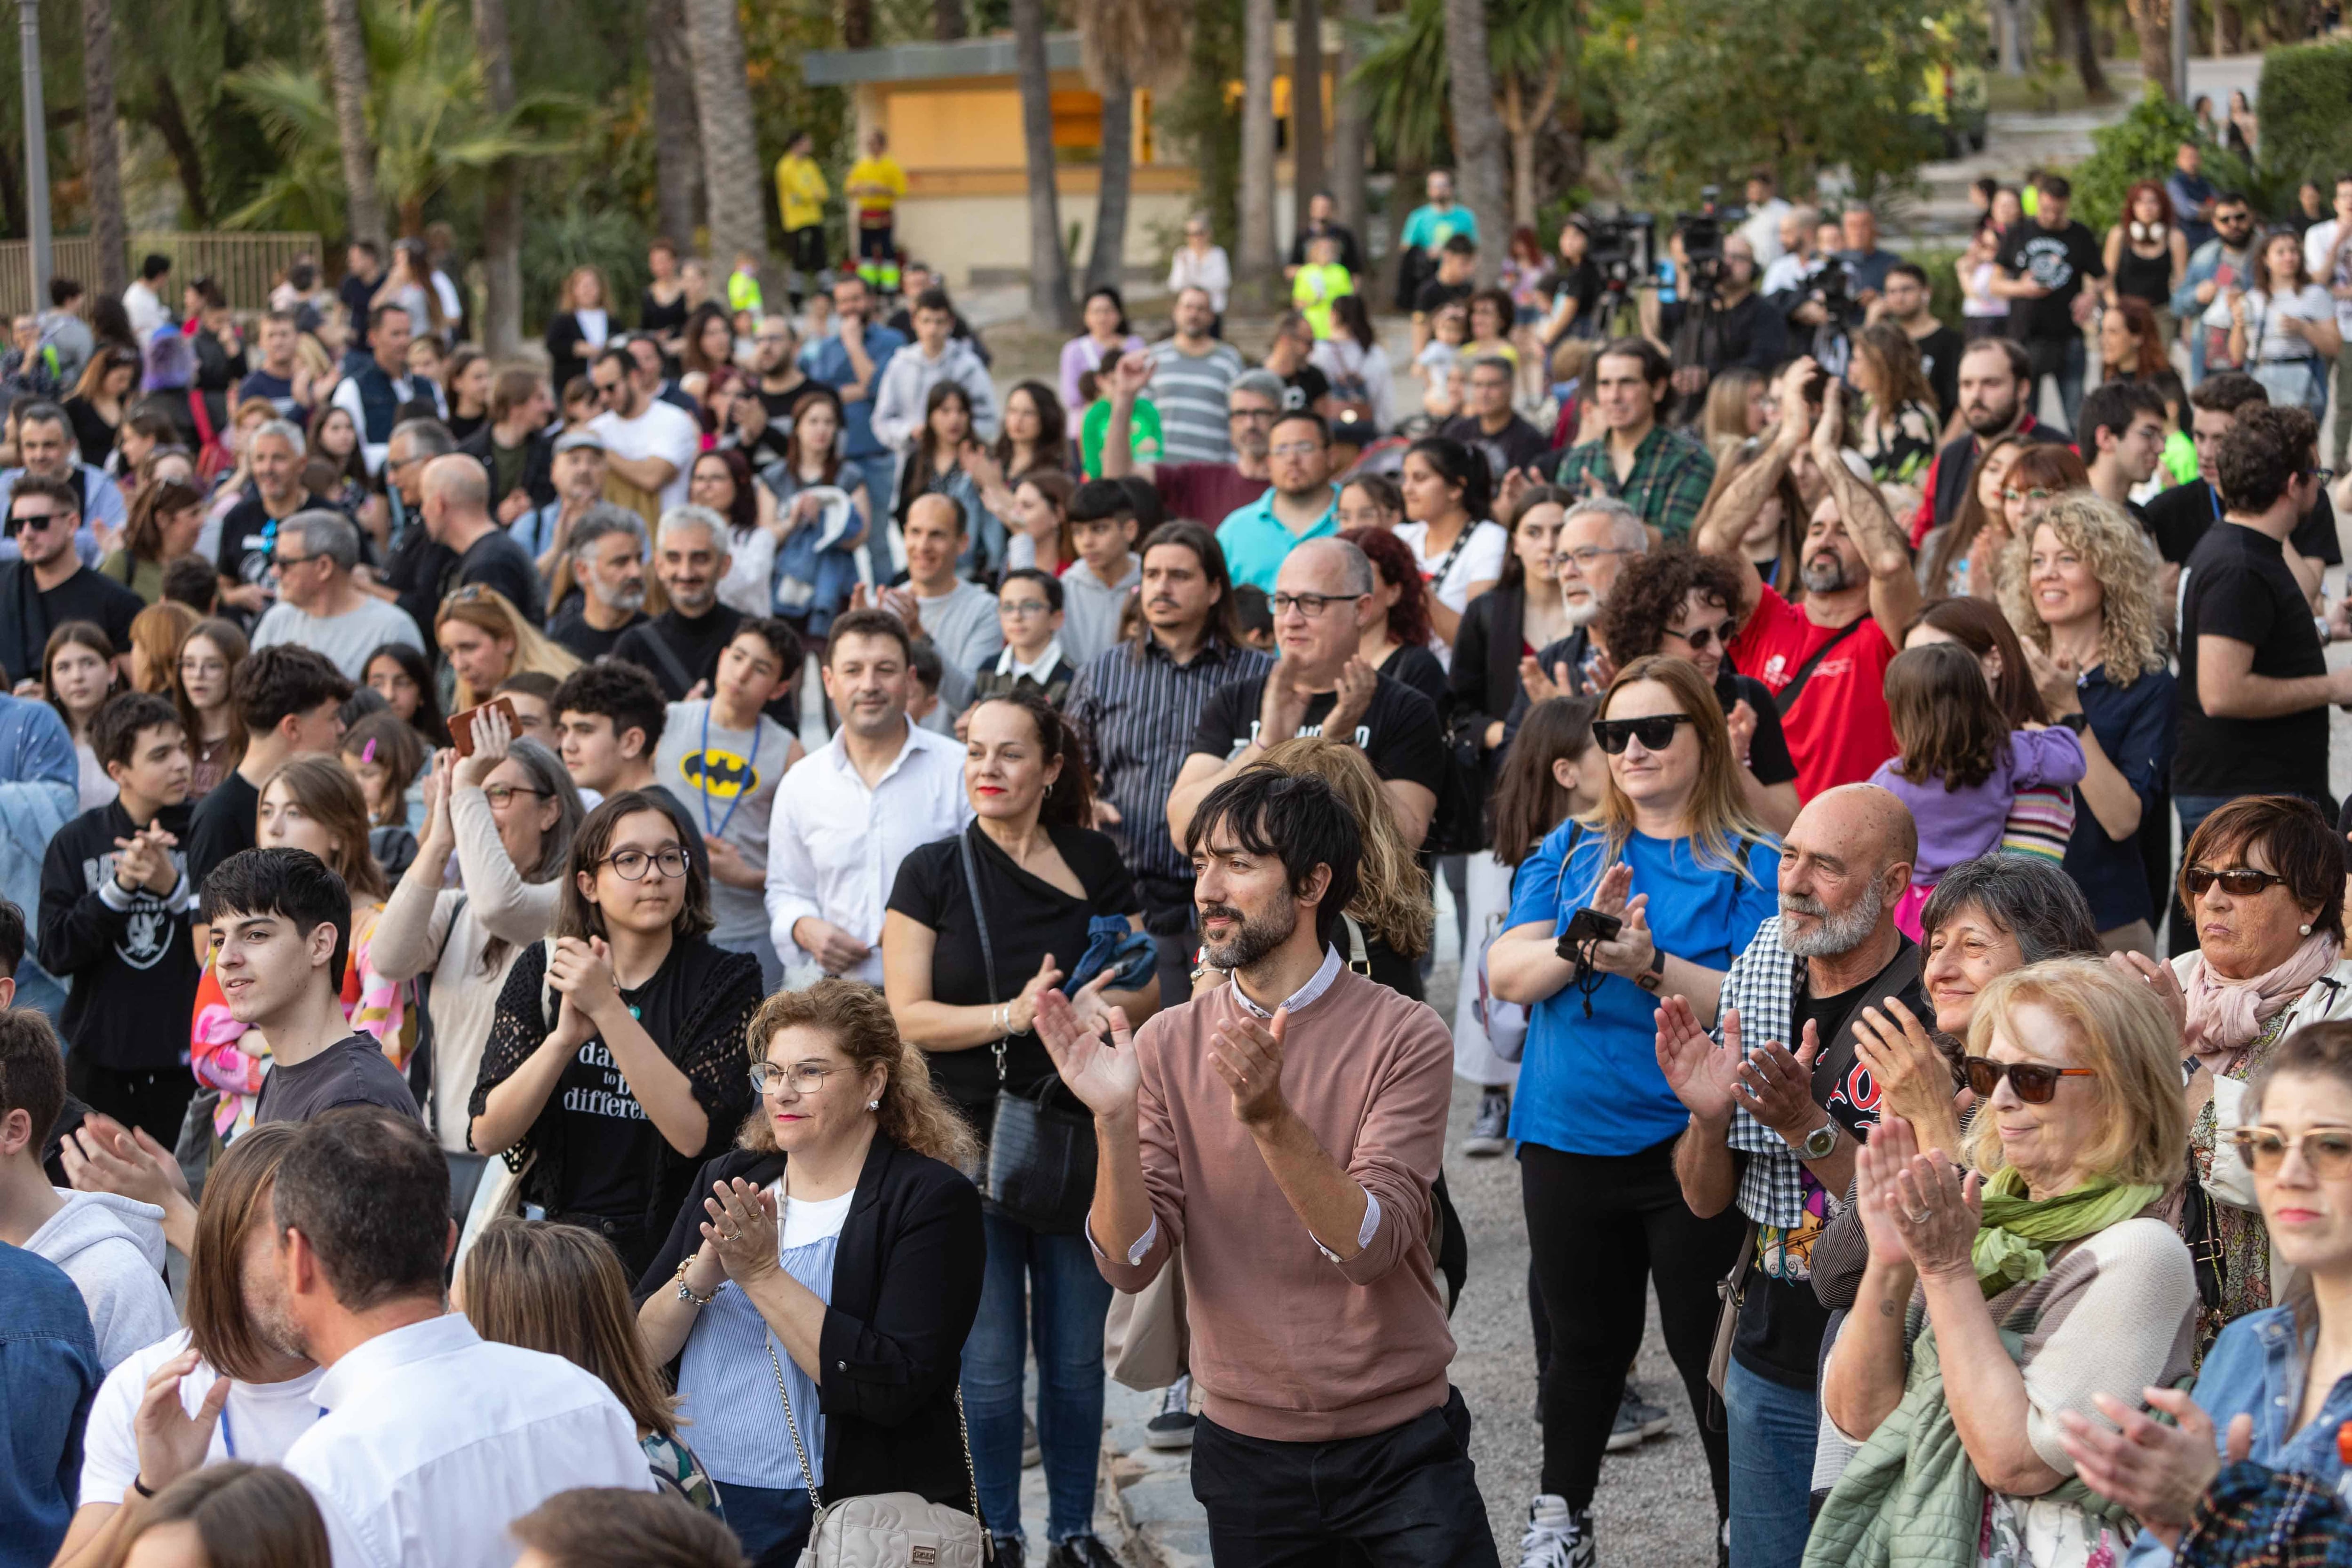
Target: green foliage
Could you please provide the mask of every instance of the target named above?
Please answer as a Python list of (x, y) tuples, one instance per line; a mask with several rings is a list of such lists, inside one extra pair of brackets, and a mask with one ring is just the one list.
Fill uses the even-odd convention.
[(650, 226), (634, 207), (577, 189), (552, 195), (526, 181), (520, 262), (524, 287), (523, 321), (534, 327), (553, 315), (562, 280), (573, 268), (587, 264), (603, 271), (614, 307), (624, 315), (632, 313), (649, 276), (646, 258)]
[(2265, 173), (2285, 187), (2313, 178), (2326, 185), (2352, 166), (2352, 42), (2276, 47), (2266, 52), (2260, 81), (2261, 153)]
[[(2171, 100), (2159, 88), (2151, 88), (2123, 119), (2094, 133), (2094, 153), (2070, 172), (2073, 215), (2101, 235), (2121, 217), (2125, 195), (2133, 184), (2146, 180), (2164, 181), (2172, 172), (2178, 146), (2184, 141), (2198, 141), (2194, 117), (2189, 109)], [(2221, 190), (2247, 189), (2252, 174), (2243, 161), (2223, 149), (2205, 142), (2203, 172)], [(2268, 135), (2268, 103), (2263, 125)]]
[(1706, 184), (1730, 185), (1758, 161), (1777, 164), (1793, 181), (1843, 163), (1865, 196), (1905, 180), (1919, 163), (1940, 155), (1940, 135), (1918, 111), (1930, 72), (1966, 57), (1970, 26), (1947, 14), (1946, 0), (1655, 0), (1634, 41), (1622, 144), (1629, 168), (1661, 197), (1687, 202)]
[(1218, 241), (1230, 248), (1237, 243), (1240, 173), (1240, 134), (1238, 109), (1225, 100), (1225, 83), (1236, 76), (1242, 57), (1243, 0), (1199, 0), (1194, 7), (1192, 41), (1183, 81), (1155, 107), (1156, 128), (1184, 151), (1182, 155), (1200, 172), (1200, 198)]
[[(1450, 162), (1450, 128), (1444, 0), (1407, 0), (1403, 7), (1356, 30), (1364, 52), (1352, 79), (1364, 94), (1377, 153), (1391, 162), (1439, 163)], [(1489, 0), (1489, 52), (1499, 87), (1506, 75), (1517, 75), (1532, 99), (1555, 64), (1574, 57), (1574, 69), (1563, 69), (1559, 89), (1564, 101), (1571, 93), (1583, 110), (1581, 123), (1587, 139), (1602, 140), (1614, 133), (1617, 113), (1611, 89), (1624, 66), (1622, 47), (1611, 37), (1582, 33), (1581, 5), (1559, 0)]]

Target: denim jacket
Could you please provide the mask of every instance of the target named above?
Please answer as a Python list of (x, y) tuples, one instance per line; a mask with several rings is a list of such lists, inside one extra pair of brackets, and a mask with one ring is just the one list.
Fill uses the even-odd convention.
[[(2293, 1428), (2302, 1400), (2307, 1349), (2297, 1331), (2294, 1307), (2284, 1306), (2247, 1315), (2226, 1327), (2204, 1361), (2192, 1397), (2212, 1420), (2217, 1445), (2226, 1445), (2229, 1424), (2239, 1414), (2251, 1414), (2254, 1426), (2250, 1460), (2263, 1466), (2307, 1474), (2332, 1489), (2342, 1484), (2347, 1468), (2337, 1451), (2336, 1432), (2352, 1415), (2352, 1376), (2344, 1377), (2330, 1392), (2317, 1418), (2297, 1431)], [(2124, 1568), (2168, 1568), (2172, 1553), (2144, 1529), (2131, 1548)]]
[(0, 1300), (7, 1304), (5, 1322), (0, 1324), (0, 1443), (5, 1443), (6, 1460), (0, 1467), (0, 1561), (46, 1563), (62, 1542), (73, 1511), (81, 1466), (83, 1427), (102, 1376), (90, 1321), (81, 1297), (61, 1268), (33, 1253), (0, 1243)]

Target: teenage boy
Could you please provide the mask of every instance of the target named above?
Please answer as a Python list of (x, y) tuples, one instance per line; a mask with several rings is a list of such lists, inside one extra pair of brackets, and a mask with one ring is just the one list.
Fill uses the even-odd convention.
[(120, 792), (116, 800), (81, 814), (50, 839), (42, 868), (37, 953), (44, 970), (71, 984), (61, 1023), (70, 1047), (71, 1092), (92, 1108), (172, 1147), (194, 1089), (186, 1031), (162, 1026), (161, 1020), (187, 1017), (200, 974), (187, 929), (194, 896), (184, 843), (190, 828), (187, 798), (192, 765), (184, 728), (172, 702), (155, 694), (129, 693), (110, 700), (92, 722), (91, 748)]
[(238, 766), (204, 796), (187, 824), (186, 868), (192, 885), (200, 888), (214, 868), (238, 851), (254, 847), (261, 786), (282, 763), (298, 755), (332, 755), (342, 729), (338, 709), (354, 689), (332, 662), (314, 650), (288, 644), (258, 650), (239, 665), (232, 682), (232, 697), (247, 733), (247, 748)]
[(1081, 483), (1071, 498), (1067, 510), (1079, 559), (1060, 577), (1065, 607), (1060, 637), (1066, 655), (1079, 668), (1118, 642), (1123, 610), (1141, 581), (1141, 562), (1134, 548), (1139, 538), (1149, 531), (1139, 510), (1147, 502), (1134, 491), (1141, 490), (1156, 512), (1149, 526), (1157, 527), (1157, 494), (1146, 484), (1100, 479)]
[(974, 673), (973, 703), (1013, 691), (1025, 682), (1043, 692), (1048, 702), (1059, 707), (1076, 671), (1061, 640), (1065, 599), (1061, 582), (1053, 574), (1034, 567), (1008, 572), (998, 595), (999, 621), (1005, 646), (994, 658), (983, 660)]
[(562, 760), (579, 789), (600, 799), (631, 789), (649, 794), (661, 803), (677, 826), (682, 844), (708, 877), (710, 865), (700, 828), (679, 797), (665, 787), (654, 762), (667, 726), (667, 707), (661, 690), (643, 668), (616, 658), (582, 668), (564, 679), (551, 700)]
[(2128, 498), (2130, 490), (2155, 476), (2166, 439), (2167, 405), (2153, 386), (2111, 379), (2084, 395), (2076, 422), (2093, 491), (2145, 522), (2141, 508)]
[(803, 753), (797, 736), (761, 710), (792, 691), (803, 663), (804, 645), (787, 623), (771, 616), (743, 620), (719, 658), (709, 700), (669, 703), (656, 752), (655, 774), (666, 791), (689, 803), (709, 858), (713, 944), (758, 958), (766, 992), (780, 986), (783, 971), (770, 937), (763, 894), (771, 815), (778, 784)]

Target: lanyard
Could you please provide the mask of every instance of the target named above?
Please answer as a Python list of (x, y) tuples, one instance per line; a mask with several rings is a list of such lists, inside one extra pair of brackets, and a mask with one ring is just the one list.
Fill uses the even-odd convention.
[(746, 760), (744, 776), (738, 781), (737, 793), (716, 827), (711, 826), (709, 788), (710, 763), (709, 745), (710, 704), (707, 703), (701, 724), (701, 768), (698, 787), (701, 799), (702, 816), (706, 838), (722, 837), (751, 786), (750, 771), (756, 760), (758, 718), (753, 719), (753, 758)]

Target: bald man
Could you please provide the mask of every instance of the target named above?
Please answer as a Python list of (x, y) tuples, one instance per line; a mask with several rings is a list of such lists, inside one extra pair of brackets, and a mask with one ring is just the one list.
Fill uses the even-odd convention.
[(1909, 883), (1918, 839), (1909, 810), (1888, 790), (1853, 784), (1822, 793), (1801, 810), (1784, 842), (1778, 876), (1780, 914), (1764, 921), (1724, 979), (1719, 1046), (1679, 996), (1659, 1009), (1658, 1063), (1691, 1115), (1675, 1150), (1675, 1171), (1692, 1211), (1709, 1216), (1734, 1204), (1755, 1226), (1756, 1247), (1746, 1257), (1738, 1323), (1724, 1387), (1729, 1455), (1731, 1558), (1745, 1568), (1799, 1568), (1810, 1525), (1810, 1474), (1788, 1461), (1818, 1434), (1816, 1371), (1828, 1315), (1811, 1291), (1807, 1260), (1825, 1217), (1824, 1194), (1843, 1201), (1853, 1180), (1854, 1150), (1879, 1119), (1878, 1089), (1856, 1058), (1853, 1024), (1865, 1006), (1933, 1021), (1921, 994), (1921, 951), (1894, 925), (1895, 907)]
[(420, 482), (422, 516), (426, 534), (456, 556), (440, 576), (437, 595), (442, 600), (469, 585), (496, 589), (536, 627), (544, 624), (545, 607), (541, 584), (530, 552), (490, 515), (488, 475), (478, 459), (455, 452), (432, 458), (425, 467)]

